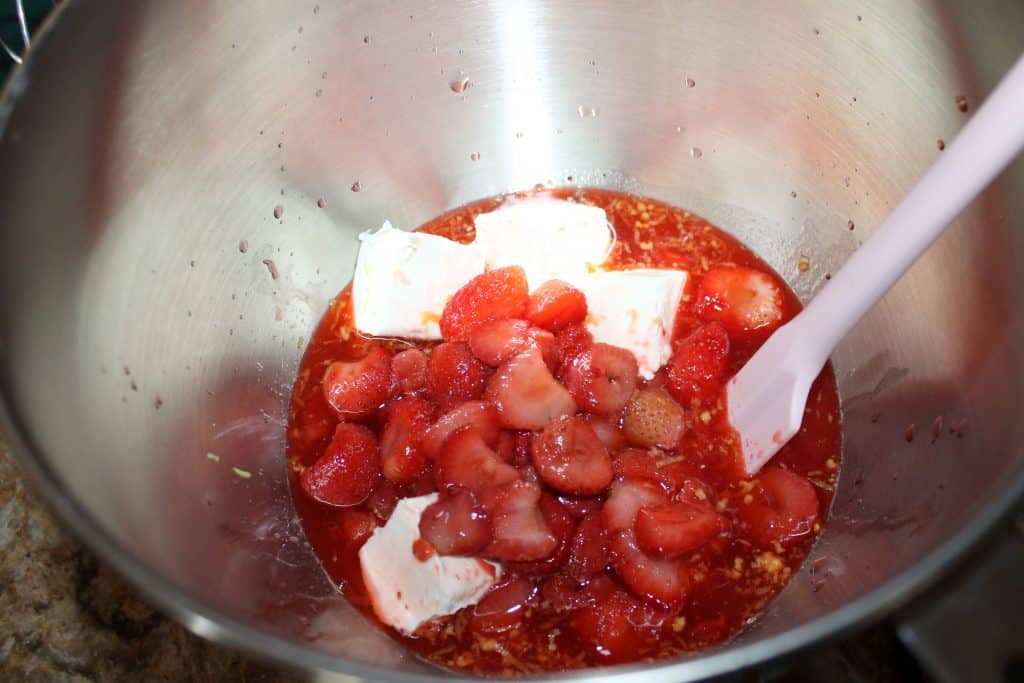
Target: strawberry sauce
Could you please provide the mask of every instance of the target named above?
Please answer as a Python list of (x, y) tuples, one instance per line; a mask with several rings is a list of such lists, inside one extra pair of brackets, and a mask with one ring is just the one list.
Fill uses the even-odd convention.
[[(288, 461), (294, 501), (310, 541), (326, 570), (352, 604), (410, 650), (444, 668), (484, 675), (527, 673), (668, 658), (727, 640), (760, 614), (803, 563), (827, 516), (839, 468), (841, 444), (840, 410), (833, 371), (827, 366), (812, 386), (801, 430), (755, 478), (743, 476), (737, 440), (724, 415), (724, 381), (741, 367), (771, 332), (801, 309), (797, 298), (778, 275), (741, 243), (695, 215), (659, 202), (609, 190), (562, 188), (487, 199), (461, 207), (419, 228), (461, 242), (473, 241), (473, 216), (539, 194), (603, 207), (618, 236), (606, 268), (672, 268), (690, 273), (673, 334), (673, 358), (648, 382), (638, 377), (632, 353), (593, 341), (581, 325), (586, 309), (582, 293), (562, 283), (534, 284), (528, 300), (516, 268), (491, 271), (487, 282), (459, 290), (440, 321), (447, 343), (367, 340), (355, 332), (349, 287), (335, 297), (308, 344), (294, 387), (288, 425)], [(478, 604), (424, 624), (410, 637), (377, 621), (362, 578), (357, 552), (376, 527), (384, 524), (399, 499), (439, 491), (442, 497), (423, 514), (415, 553), (424, 560), (436, 554), (477, 555), (503, 563), (504, 575)], [(520, 405), (515, 391), (526, 382), (537, 399)]]

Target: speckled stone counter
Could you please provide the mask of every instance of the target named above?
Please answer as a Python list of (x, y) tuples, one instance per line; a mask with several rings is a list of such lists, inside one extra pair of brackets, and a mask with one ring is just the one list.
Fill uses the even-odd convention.
[(15, 465), (0, 445), (0, 584), (4, 593), (0, 603), (0, 681), (247, 681), (293, 681), (290, 677), (191, 635), (140, 600), (129, 586), (69, 537), (22, 483)]

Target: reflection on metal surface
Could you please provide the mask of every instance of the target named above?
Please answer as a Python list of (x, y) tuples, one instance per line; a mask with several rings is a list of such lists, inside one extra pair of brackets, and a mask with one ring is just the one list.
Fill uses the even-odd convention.
[[(297, 528), (285, 488), (282, 431), (292, 375), (315, 321), (352, 272), (356, 233), (384, 220), (411, 227), (465, 201), (542, 182), (594, 184), (646, 193), (702, 214), (749, 243), (808, 299), (939, 152), (935, 139), (951, 140), (964, 118), (954, 103), (959, 94), (976, 103), (1024, 47), (1024, 10), (1014, 2), (950, 3), (679, 2), (320, 3), (319, 8), (269, 1), (80, 0), (62, 5), (61, 17), (31, 51), (0, 147), (0, 330), (0, 411), (15, 454), (65, 522), (164, 608), (200, 632), (306, 668), (372, 678), (438, 675), (367, 626), (325, 581)], [(906, 599), (978, 536), (1021, 490), (1024, 432), (1015, 386), (1024, 356), (1021, 292), (1024, 169), (1019, 164), (970, 209), (841, 346), (834, 359), (847, 409), (845, 464), (829, 525), (809, 563), (763, 619), (731, 643), (692, 659), (587, 673), (619, 680), (690, 680), (753, 664), (828, 635)], [(455, 78), (468, 78), (472, 87), (452, 93)]]

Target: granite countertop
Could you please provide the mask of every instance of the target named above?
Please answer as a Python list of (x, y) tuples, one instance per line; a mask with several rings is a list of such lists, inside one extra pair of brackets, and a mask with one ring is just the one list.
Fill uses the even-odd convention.
[(0, 581), (4, 594), (0, 604), (0, 680), (51, 681), (244, 681), (284, 682), (296, 679), (190, 634), (143, 602), (125, 582), (66, 534), (22, 482), (15, 464), (0, 446)]

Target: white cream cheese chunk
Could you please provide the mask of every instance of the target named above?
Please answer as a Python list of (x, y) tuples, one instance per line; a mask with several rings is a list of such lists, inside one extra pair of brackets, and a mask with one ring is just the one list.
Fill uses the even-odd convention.
[(352, 284), (355, 325), (361, 332), (373, 336), (421, 339), (437, 339), (441, 337), (439, 322), (445, 305), (450, 297), (471, 279), (484, 271), (485, 263), (483, 250), (475, 244), (462, 244), (439, 236), (395, 229), (387, 220), (377, 232), (363, 232), (359, 237), (361, 242)]
[(586, 296), (588, 307), (586, 326), (597, 341), (628, 349), (637, 357), (640, 376), (649, 380), (670, 358), (672, 351), (671, 341), (677, 312), (688, 274), (684, 271), (651, 269), (637, 269), (621, 271), (598, 271), (572, 281), (574, 285), (581, 288)]
[(566, 279), (600, 266), (607, 257), (613, 242), (614, 235), (603, 209), (597, 207), (560, 200), (536, 199), (501, 207), (494, 211), (478, 215), (474, 220), (476, 231), (475, 243), (482, 249), (489, 269), (515, 265), (523, 267), (531, 290), (551, 279)]
[(422, 562), (413, 554), (413, 543), (420, 537), (419, 520), (424, 510), (438, 498), (437, 493), (400, 500), (386, 525), (377, 529), (359, 551), (362, 575), (376, 614), (384, 623), (405, 634), (412, 633), (419, 625), (432, 618), (450, 614), (478, 602), (501, 574), (500, 565), (475, 558), (435, 555)]

